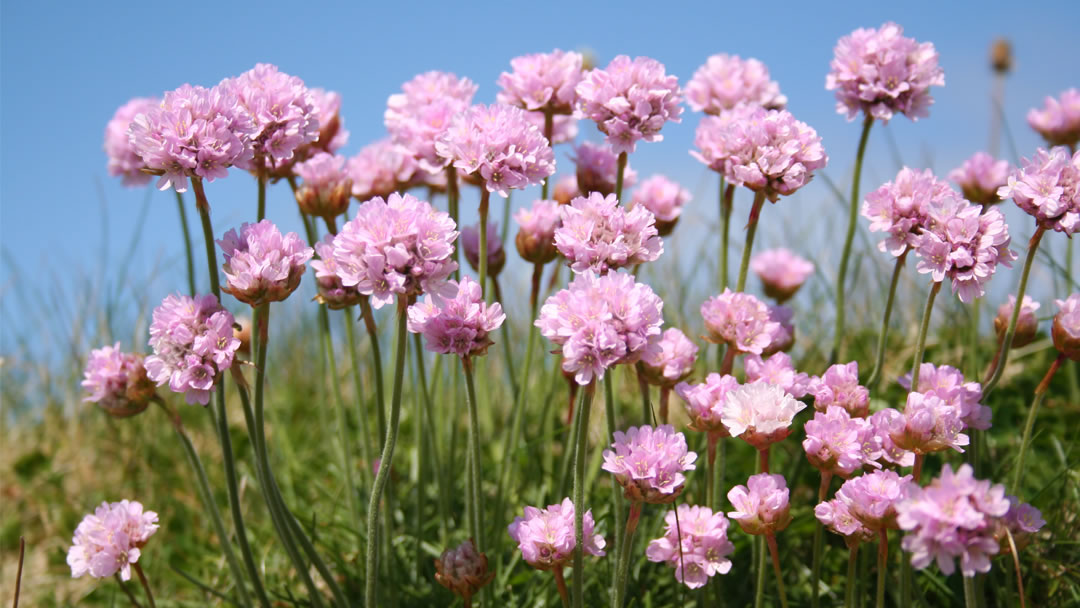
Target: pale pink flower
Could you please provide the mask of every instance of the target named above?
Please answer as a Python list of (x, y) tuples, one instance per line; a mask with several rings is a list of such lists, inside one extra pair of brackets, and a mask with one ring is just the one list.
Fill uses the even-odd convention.
[(219, 375), (231, 366), (241, 342), (233, 334), (234, 317), (220, 306), (216, 297), (210, 294), (193, 296), (168, 295), (152, 313), (149, 344), (154, 352), (144, 360), (147, 376), (159, 386), (167, 383), (173, 392), (184, 393), (187, 402), (206, 405)]
[(67, 563), (71, 567), (73, 579), (88, 574), (95, 578), (106, 578), (118, 573), (123, 582), (131, 579), (131, 565), (139, 560), (142, 548), (159, 527), (157, 513), (145, 510), (139, 502), (125, 500), (113, 503), (103, 502), (93, 513), (85, 516), (76, 529), (67, 556)]
[(860, 543), (874, 540), (877, 536), (873, 531), (867, 528), (855, 517), (849, 511), (845, 503), (838, 498), (822, 502), (815, 506), (814, 513), (816, 518), (832, 532), (845, 537), (845, 542), (849, 547), (856, 546)]
[(513, 215), (520, 228), (515, 238), (517, 250), (523, 259), (534, 264), (545, 264), (553, 260), (559, 254), (555, 244), (555, 231), (561, 224), (561, 214), (559, 210), (559, 204), (555, 201), (537, 199), (530, 208), (521, 208)]
[(806, 280), (813, 273), (815, 268), (812, 263), (785, 248), (777, 248), (763, 251), (752, 257), (750, 266), (762, 282), (765, 294), (782, 303), (794, 295)]
[(681, 98), (677, 78), (666, 74), (663, 64), (651, 58), (639, 57), (633, 59), (620, 54), (612, 60), (606, 68), (589, 70), (576, 88), (578, 117), (593, 119), (616, 153), (633, 153), (639, 140), (653, 142), (663, 140), (660, 131), (666, 122), (679, 122), (682, 111), (680, 104)]
[(932, 202), (939, 200), (951, 192), (948, 184), (936, 178), (931, 170), (927, 169), (920, 172), (904, 166), (893, 181), (888, 182), (866, 196), (860, 214), (870, 222), (870, 232), (886, 232), (886, 239), (878, 243), (878, 249), (897, 257), (916, 243), (916, 238), (928, 223), (929, 208)]
[(766, 357), (782, 351), (790, 350), (795, 341), (795, 329), (793, 322), (794, 311), (786, 306), (768, 304), (769, 314), (769, 321), (774, 325), (770, 325), (769, 338), (769, 344), (765, 346), (760, 354)]
[(384, 123), (394, 143), (415, 158), (420, 168), (430, 173), (440, 173), (453, 160), (448, 157), (440, 156), (436, 150), (436, 139), (446, 131), (453, 117), (469, 108), (477, 88), (471, 80), (446, 72), (431, 71), (418, 75), (402, 86), (402, 92), (389, 96), (384, 117)]
[(1074, 293), (1064, 300), (1054, 300), (1059, 309), (1053, 320), (1052, 331), (1052, 338), (1056, 349), (1070, 359), (1074, 361), (1080, 361), (1080, 293)]
[(345, 286), (337, 272), (338, 265), (333, 255), (334, 249), (334, 235), (327, 233), (324, 238), (316, 243), (314, 248), (318, 258), (310, 263), (316, 274), (317, 300), (332, 310), (337, 310), (358, 304), (366, 297), (357, 290), (355, 286)]
[(704, 383), (691, 385), (685, 382), (681, 382), (675, 386), (675, 391), (685, 402), (687, 412), (691, 420), (690, 428), (717, 437), (725, 437), (730, 435), (722, 420), (724, 405), (726, 396), (740, 385), (734, 376), (715, 373), (709, 373)]
[(704, 319), (707, 332), (705, 339), (718, 344), (724, 343), (737, 350), (744, 353), (760, 354), (772, 344), (774, 335), (780, 323), (771, 320), (769, 307), (752, 295), (743, 293), (733, 292), (726, 288), (723, 294), (709, 298), (701, 307), (701, 313)]
[(301, 178), (302, 182), (295, 192), (295, 196), (302, 213), (331, 220), (346, 212), (352, 195), (353, 184), (349, 173), (346, 169), (346, 159), (341, 156), (319, 151), (305, 161), (295, 164), (293, 168), (295, 175)]
[(143, 364), (143, 355), (123, 352), (120, 348), (120, 342), (92, 350), (84, 371), (84, 378), (80, 385), (88, 392), (83, 401), (95, 403), (113, 417), (127, 417), (144, 411), (155, 394), (154, 383), (149, 380)]
[(837, 406), (830, 406), (826, 412), (815, 412), (814, 418), (805, 423), (806, 438), (802, 443), (809, 462), (823, 473), (847, 478), (865, 465), (878, 468), (877, 460), (880, 456), (880, 440), (876, 437), (872, 423), (863, 418), (851, 417), (846, 410)]
[(1080, 89), (1070, 88), (1063, 92), (1058, 99), (1046, 96), (1043, 109), (1034, 108), (1030, 110), (1027, 115), (1028, 124), (1041, 135), (1050, 145), (1075, 146), (1080, 139)]
[(743, 439), (759, 450), (766, 450), (771, 444), (786, 438), (790, 433), (794, 416), (807, 406), (773, 384), (759, 382), (740, 386), (726, 394), (722, 411), (722, 421), (731, 436)]
[(969, 437), (962, 432), (965, 427), (958, 407), (947, 403), (935, 395), (912, 392), (908, 394), (904, 411), (902, 413), (892, 409), (886, 409), (874, 414), (882, 417), (878, 426), (879, 432), (886, 432), (896, 447), (919, 454), (926, 454), (951, 448), (963, 453), (962, 446), (968, 445)]
[(575, 52), (565, 52), (557, 49), (550, 53), (529, 54), (517, 57), (511, 60), (512, 73), (503, 72), (497, 81), (501, 89), (496, 98), (499, 103), (516, 106), (525, 110), (549, 112), (553, 114), (572, 114), (577, 97), (575, 88), (582, 79), (582, 54)]
[(737, 55), (717, 54), (709, 57), (704, 65), (699, 68), (685, 87), (684, 93), (688, 104), (693, 110), (715, 115), (741, 104), (764, 107), (768, 109), (784, 109), (788, 99), (781, 93), (778, 84), (770, 79), (769, 71), (765, 64), (754, 58), (743, 59)]
[[(559, 504), (553, 504), (544, 509), (528, 506), (524, 507), (524, 517), (516, 517), (508, 527), (509, 534), (517, 543), (525, 562), (537, 569), (546, 570), (561, 568), (572, 558), (576, 546), (575, 529), (575, 506), (568, 497)], [(603, 556), (606, 543), (602, 535), (594, 533), (595, 525), (591, 510), (587, 510), (583, 516), (584, 543), (583, 552), (590, 555)]]
[(964, 161), (962, 165), (948, 174), (948, 179), (960, 187), (964, 198), (982, 205), (989, 205), (1002, 201), (997, 193), (1000, 188), (1006, 185), (1011, 168), (1007, 160), (996, 160), (988, 154), (980, 151), (976, 153), (970, 158)]
[(657, 230), (660, 236), (665, 236), (671, 233), (681, 214), (684, 206), (690, 199), (690, 192), (678, 184), (662, 175), (654, 175), (643, 181), (632, 194), (630, 199), (633, 206), (640, 205), (652, 213), (656, 219)]
[(727, 513), (728, 517), (737, 521), (744, 532), (753, 535), (773, 535), (785, 529), (791, 521), (789, 509), (789, 492), (784, 476), (777, 474), (762, 473), (749, 477), (746, 487), (738, 484), (727, 493), (728, 499), (736, 510)]
[(663, 252), (663, 243), (657, 232), (654, 216), (646, 209), (636, 206), (628, 210), (621, 206), (613, 194), (605, 196), (593, 191), (588, 197), (578, 197), (568, 205), (560, 207), (561, 224), (555, 231), (555, 244), (561, 254), (566, 257), (572, 270), (578, 273), (589, 271), (605, 273), (611, 270), (639, 264), (656, 260)]
[(401, 192), (422, 182), (422, 177), (429, 174), (418, 170), (416, 159), (386, 137), (362, 148), (358, 154), (348, 159), (346, 165), (346, 171), (352, 183), (351, 194), (362, 202), (378, 197), (387, 197), (396, 192)]
[(146, 165), (133, 144), (129, 135), (129, 128), (133, 119), (139, 114), (144, 113), (162, 102), (156, 98), (133, 98), (117, 110), (107, 124), (104, 139), (104, 150), (108, 158), (107, 169), (110, 175), (122, 177), (122, 183), (126, 186), (139, 186), (150, 182), (151, 175), (141, 171)]
[(906, 487), (912, 480), (911, 475), (899, 476), (896, 472), (889, 470), (877, 470), (845, 481), (836, 494), (837, 499), (844, 503), (849, 513), (868, 529), (875, 531), (896, 529), (897, 507), (898, 503), (905, 498)]
[(759, 355), (749, 354), (744, 360), (744, 365), (747, 383), (762, 382), (772, 384), (781, 388), (794, 398), (799, 399), (807, 394), (810, 382), (810, 378), (808, 374), (796, 371), (790, 356), (782, 352), (778, 352), (765, 358)]
[(675, 579), (692, 589), (703, 587), (713, 575), (729, 573), (732, 565), (727, 556), (734, 552), (734, 546), (727, 538), (728, 521), (721, 512), (714, 512), (706, 507), (679, 504), (676, 511), (669, 511), (665, 516), (665, 535), (650, 541), (645, 553), (649, 561), (666, 563), (675, 569)]
[(624, 433), (616, 430), (611, 448), (603, 451), (603, 470), (613, 473), (617, 482), (623, 486), (625, 497), (631, 501), (656, 504), (673, 502), (681, 492), (686, 479), (682, 472), (695, 469), (696, 453), (688, 450), (684, 434), (675, 431), (673, 426), (665, 425), (654, 428), (645, 424), (640, 427), (631, 427)]
[(1066, 234), (1070, 236), (1080, 228), (1080, 150), (1071, 155), (1065, 147), (1054, 147), (1048, 152), (1040, 147), (1031, 160), (1022, 159), (1022, 167), (1009, 176), (1007, 184), (997, 191), (1001, 198), (1012, 198), (1021, 209), (1035, 217), (1039, 226)]
[[(1034, 301), (1030, 296), (1024, 295), (1011, 347), (1018, 348), (1030, 344), (1035, 338), (1038, 331), (1038, 320), (1034, 314), (1040, 307), (1039, 303)], [(999, 307), (993, 322), (998, 339), (1003, 341), (1015, 307), (1016, 299), (1015, 295), (1010, 294), (1008, 300)]]
[(829, 367), (823, 375), (811, 379), (808, 392), (813, 396), (815, 401), (814, 406), (818, 411), (825, 411), (831, 406), (838, 406), (844, 409), (853, 417), (866, 418), (869, 412), (869, 392), (867, 388), (859, 384), (858, 375), (858, 364), (856, 360), (845, 364), (835, 364)]
[(662, 335), (661, 339), (654, 348), (648, 349), (641, 360), (645, 376), (652, 384), (668, 387), (674, 386), (689, 375), (692, 371), (694, 362), (698, 352), (698, 346), (692, 341), (678, 328), (668, 328)]
[[(595, 191), (605, 196), (615, 193), (617, 177), (617, 155), (609, 145), (590, 142), (586, 141), (575, 147), (571, 160), (575, 163), (577, 191), (571, 199), (580, 196), (586, 196)], [(637, 173), (633, 170), (628, 162), (624, 169), (623, 185), (624, 191), (634, 186), (637, 180)]]
[[(934, 395), (956, 410), (965, 427), (985, 430), (991, 427), (991, 409), (979, 403), (982, 396), (982, 388), (979, 382), (966, 382), (962, 373), (956, 368), (946, 365), (936, 366), (931, 363), (923, 362), (920, 367), (919, 384), (914, 390), (925, 395)], [(900, 385), (911, 391), (911, 375), (907, 374), (899, 379)]]
[(891, 437), (890, 429), (898, 419), (902, 421), (904, 415), (892, 408), (885, 408), (871, 415), (869, 419), (874, 428), (874, 432), (881, 447), (881, 460), (902, 467), (909, 467), (914, 465), (915, 459), (915, 453), (896, 444)]
[(465, 358), (485, 354), (489, 346), (494, 344), (489, 335), (505, 322), (505, 316), (499, 303), (485, 304), (479, 284), (469, 277), (463, 277), (460, 283), (450, 280), (449, 287), (457, 292), (454, 297), (428, 294), (408, 308), (408, 331), (424, 335), (427, 349), (440, 354), (452, 354)]
[(227, 285), (221, 290), (254, 307), (286, 299), (297, 287), (314, 252), (296, 233), (290, 232), (283, 235), (270, 220), (265, 219), (255, 224), (244, 223), (238, 230), (229, 230), (217, 243), (221, 247), (225, 261), (223, 269), (227, 278)]

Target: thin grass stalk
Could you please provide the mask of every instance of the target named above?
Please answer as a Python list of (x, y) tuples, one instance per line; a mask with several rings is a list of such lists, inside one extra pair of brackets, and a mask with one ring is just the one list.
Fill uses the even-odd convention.
[(572, 596), (574, 608), (583, 608), (584, 604), (583, 590), (584, 566), (584, 549), (585, 543), (583, 526), (585, 483), (585, 471), (589, 416), (596, 386), (594, 380), (584, 387), (582, 394), (582, 401), (578, 408), (576, 419), (573, 485), (573, 502), (575, 506), (575, 545), (573, 560), (574, 575), (572, 585)]
[(844, 342), (846, 311), (845, 301), (846, 289), (846, 277), (856, 226), (858, 214), (860, 181), (864, 157), (869, 135), (874, 119), (871, 115), (867, 114), (864, 120), (857, 151), (854, 168), (849, 209), (848, 225), (838, 271), (836, 289), (836, 327), (830, 362), (834, 362), (843, 359), (844, 354), (843, 350)]

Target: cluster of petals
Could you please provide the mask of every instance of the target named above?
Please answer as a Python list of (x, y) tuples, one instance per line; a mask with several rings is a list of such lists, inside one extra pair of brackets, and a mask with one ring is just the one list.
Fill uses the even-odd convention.
[(274, 170), (291, 161), (296, 150), (317, 141), (320, 135), (318, 109), (310, 92), (299, 77), (288, 75), (271, 64), (257, 64), (254, 68), (237, 77), (224, 80), (219, 86), (230, 90), (253, 119), (254, 130), (251, 136), (255, 165), (252, 169), (256, 171)]
[(352, 184), (351, 194), (362, 202), (375, 197), (389, 197), (392, 193), (405, 190), (421, 181), (417, 173), (417, 164), (415, 159), (393, 143), (388, 137), (363, 147), (355, 156), (349, 158), (346, 164), (346, 170)]
[(955, 408), (965, 427), (985, 430), (990, 428), (992, 412), (990, 408), (979, 403), (982, 396), (982, 385), (977, 382), (966, 382), (960, 369), (947, 365), (936, 366), (932, 363), (925, 362), (920, 365), (918, 387), (911, 387), (911, 375), (907, 374), (899, 379), (900, 385), (909, 390), (914, 390), (925, 395), (932, 395), (942, 400), (949, 406)]
[(233, 331), (234, 317), (222, 307), (213, 294), (193, 296), (168, 295), (152, 313), (149, 344), (154, 352), (144, 360), (147, 376), (159, 386), (167, 383), (173, 392), (184, 393), (187, 403), (207, 404), (217, 376), (231, 366), (240, 344)]
[(938, 64), (938, 54), (932, 43), (920, 43), (903, 35), (903, 27), (890, 22), (878, 29), (860, 28), (838, 41), (826, 80), (826, 90), (835, 90), (838, 111), (852, 121), (860, 112), (886, 123), (896, 113), (901, 113), (914, 120), (927, 116), (929, 107), (933, 102), (930, 92), (930, 86), (945, 86), (944, 72)]
[(430, 71), (418, 75), (402, 85), (402, 92), (390, 96), (387, 101), (387, 108), (384, 114), (384, 123), (394, 143), (415, 158), (421, 168), (430, 173), (440, 172), (451, 162), (450, 158), (440, 156), (436, 150), (436, 141), (448, 128), (453, 117), (469, 108), (477, 87), (472, 81), (446, 72)]
[(913, 466), (915, 461), (915, 453), (909, 449), (901, 447), (893, 440), (890, 434), (890, 429), (899, 427), (899, 421), (903, 422), (903, 414), (893, 408), (885, 408), (874, 413), (868, 418), (873, 426), (875, 435), (880, 443), (880, 461), (904, 467)]
[[(487, 252), (487, 272), (491, 277), (499, 274), (506, 262), (506, 255), (499, 237), (499, 226), (497, 222), (489, 222), (487, 228), (486, 248)], [(460, 236), (460, 244), (468, 263), (473, 269), (477, 269), (480, 257), (479, 234), (479, 224), (463, 227)]]
[(738, 522), (743, 531), (752, 535), (772, 535), (786, 528), (791, 521), (789, 506), (789, 492), (784, 476), (777, 474), (762, 473), (750, 476), (746, 486), (738, 485), (730, 490), (726, 496), (736, 510), (727, 513), (728, 517)]
[(835, 364), (831, 366), (820, 377), (816, 376), (811, 379), (808, 388), (808, 393), (814, 397), (814, 408), (819, 411), (825, 411), (832, 406), (838, 406), (844, 409), (853, 417), (866, 418), (869, 412), (869, 392), (867, 388), (859, 384), (857, 360), (844, 364)]
[(372, 304), (376, 309), (393, 302), (396, 296), (413, 297), (423, 292), (443, 294), (447, 277), (458, 267), (452, 256), (454, 242), (458, 235), (455, 223), (446, 212), (437, 211), (430, 204), (411, 195), (393, 193), (386, 199), (376, 197), (360, 205), (354, 218), (345, 224), (334, 240), (333, 256), (343, 285), (355, 288), (361, 293), (372, 297)]
[(806, 438), (802, 443), (809, 462), (823, 473), (846, 478), (866, 466), (879, 467), (877, 460), (880, 456), (880, 439), (875, 435), (872, 423), (865, 418), (851, 417), (845, 409), (835, 405), (829, 407), (825, 412), (817, 411), (812, 420), (807, 421), (805, 425)]
[(951, 171), (948, 175), (948, 179), (959, 186), (964, 197), (974, 203), (985, 205), (993, 204), (1002, 201), (997, 192), (1001, 187), (1006, 185), (1011, 169), (1010, 164), (1005, 160), (998, 160), (983, 151), (975, 153), (972, 157), (964, 161), (961, 166)]
[(692, 341), (678, 328), (668, 328), (662, 335), (655, 347), (647, 350), (641, 360), (645, 376), (651, 383), (662, 386), (672, 387), (688, 376), (692, 371), (693, 365), (698, 353), (698, 346)]
[(1021, 503), (1017, 497), (1010, 495), (1006, 497), (1010, 504), (1009, 510), (1004, 517), (998, 521), (998, 531), (996, 535), (999, 541), (1001, 553), (1011, 553), (1011, 546), (1009, 542), (1008, 535), (1012, 536), (1018, 550), (1027, 545), (1031, 541), (1031, 536), (1038, 532), (1046, 523), (1043, 518), (1040, 510), (1027, 503)]
[(728, 394), (740, 386), (735, 376), (710, 373), (706, 378), (705, 382), (698, 384), (680, 383), (675, 386), (675, 391), (685, 402), (687, 412), (691, 420), (690, 428), (718, 437), (724, 437), (729, 435), (728, 431), (722, 420), (725, 400)]
[(1042, 109), (1034, 108), (1029, 111), (1027, 115), (1028, 124), (1044, 138), (1052, 146), (1074, 146), (1080, 139), (1080, 89), (1071, 88), (1062, 92), (1059, 98), (1047, 96)]
[(620, 204), (613, 193), (605, 196), (596, 191), (585, 197), (575, 198), (570, 204), (561, 207), (561, 224), (555, 231), (555, 243), (558, 250), (568, 261), (572, 270), (578, 273), (589, 271), (605, 273), (611, 270), (639, 264), (656, 260), (663, 252), (663, 241), (659, 238), (653, 214), (643, 207), (636, 206), (628, 210)]
[(150, 398), (154, 395), (153, 383), (148, 380), (141, 355), (123, 352), (120, 348), (120, 343), (116, 341), (114, 345), (92, 350), (84, 371), (84, 378), (80, 385), (88, 392), (83, 401), (95, 403), (112, 416), (122, 417), (138, 414), (146, 408)]
[[(575, 163), (577, 183), (577, 196), (587, 195), (593, 192), (598, 192), (606, 196), (615, 193), (617, 178), (617, 168), (618, 156), (610, 146), (586, 141), (575, 147), (571, 160)], [(637, 180), (637, 174), (628, 163), (624, 168), (623, 185), (624, 189), (633, 187)]]
[(703, 303), (700, 310), (707, 330), (706, 340), (714, 343), (727, 344), (740, 352), (760, 355), (773, 344), (775, 336), (780, 329), (780, 323), (771, 319), (769, 306), (751, 294), (731, 291), (727, 287), (722, 294), (711, 297)]
[(523, 259), (534, 264), (545, 264), (553, 260), (558, 255), (558, 250), (555, 244), (555, 233), (561, 222), (560, 204), (556, 201), (537, 199), (530, 208), (520, 208), (514, 215), (514, 219), (519, 224), (519, 229), (515, 239), (517, 250)]
[(778, 352), (789, 350), (795, 343), (795, 330), (792, 320), (795, 313), (792, 309), (782, 305), (768, 305), (770, 322), (775, 323), (771, 330), (769, 343), (762, 351), (761, 356), (768, 356)]
[(1021, 209), (1033, 216), (1041, 227), (1064, 233), (1070, 236), (1080, 228), (1080, 150), (1070, 156), (1067, 149), (1059, 146), (1047, 151), (1039, 147), (1032, 159), (1022, 159), (1022, 167), (1010, 175), (1005, 186), (997, 191), (1001, 198), (1012, 198)]
[(501, 89), (496, 98), (499, 103), (516, 106), (525, 110), (548, 112), (555, 114), (569, 114), (573, 112), (577, 96), (575, 89), (583, 75), (583, 56), (576, 52), (565, 52), (557, 49), (550, 53), (527, 54), (510, 60), (512, 72), (502, 72), (497, 82)]
[(911, 247), (917, 245), (917, 238), (928, 222), (929, 206), (953, 192), (947, 183), (936, 178), (931, 170), (917, 171), (904, 166), (894, 180), (886, 183), (866, 196), (860, 214), (870, 222), (870, 232), (886, 232), (886, 239), (878, 244), (879, 250), (898, 257)]
[(243, 223), (239, 230), (230, 230), (217, 242), (223, 251), (225, 263), (223, 267), (228, 283), (222, 290), (255, 308), (266, 303), (284, 300), (296, 289), (314, 252), (296, 233), (290, 232), (283, 235), (270, 220), (265, 219), (255, 224)]
[(722, 421), (731, 436), (743, 439), (759, 450), (767, 449), (769, 445), (785, 438), (790, 434), (794, 416), (807, 406), (794, 398), (778, 386), (764, 382), (743, 385), (729, 392), (725, 396), (721, 414)]
[(310, 158), (293, 166), (293, 171), (302, 181), (296, 192), (295, 197), (302, 212), (309, 215), (331, 219), (345, 213), (352, 196), (353, 184), (350, 173), (346, 168), (346, 159), (342, 156), (320, 151)]
[(648, 561), (663, 562), (674, 568), (676, 580), (692, 589), (703, 587), (713, 575), (728, 573), (733, 565), (727, 556), (734, 552), (734, 545), (728, 540), (727, 533), (729, 522), (722, 512), (714, 512), (707, 507), (680, 504), (675, 511), (669, 511), (665, 516), (665, 536), (651, 540), (646, 550)]
[(479, 283), (468, 277), (463, 277), (459, 284), (452, 280), (447, 283), (457, 292), (453, 297), (429, 294), (408, 308), (408, 331), (423, 335), (428, 349), (436, 353), (457, 355), (464, 358), (484, 354), (493, 341), (489, 337), (506, 319), (499, 303), (485, 304)]
[(316, 243), (314, 249), (319, 259), (312, 260), (311, 265), (315, 272), (317, 293), (316, 300), (333, 310), (337, 310), (359, 304), (365, 296), (358, 291), (355, 286), (345, 286), (337, 272), (338, 265), (333, 255), (334, 249), (333, 241), (334, 235), (327, 233), (320, 241)]
[(750, 265), (751, 269), (757, 274), (762, 283), (765, 294), (782, 303), (794, 295), (815, 269), (814, 264), (785, 248), (777, 248), (763, 251), (751, 258)]
[(744, 367), (747, 383), (762, 382), (772, 384), (779, 387), (794, 398), (799, 399), (807, 394), (810, 383), (810, 376), (805, 373), (796, 371), (791, 357), (784, 352), (777, 352), (764, 358), (759, 355), (748, 354), (744, 361)]
[(1053, 319), (1052, 332), (1052, 338), (1056, 349), (1070, 359), (1074, 361), (1080, 361), (1080, 293), (1074, 293), (1064, 300), (1054, 300), (1059, 310)]
[(968, 445), (969, 437), (962, 432), (966, 426), (961, 416), (960, 407), (943, 400), (934, 393), (925, 394), (913, 391), (909, 393), (902, 413), (890, 408), (882, 410), (874, 416), (880, 415), (879, 433), (887, 433), (896, 447), (919, 454), (926, 454), (951, 448), (963, 453), (962, 446)]
[(631, 201), (633, 206), (641, 206), (654, 215), (660, 236), (665, 236), (672, 231), (682, 212), (683, 207), (690, 199), (689, 191), (673, 181), (662, 175), (654, 175), (643, 181), (632, 194)]
[(88, 574), (96, 578), (105, 578), (118, 574), (123, 581), (131, 580), (131, 565), (139, 560), (142, 548), (159, 527), (157, 512), (145, 511), (141, 502), (125, 500), (113, 503), (103, 502), (93, 513), (85, 516), (76, 529), (67, 556), (67, 563), (71, 567), (73, 579)]
[[(1024, 346), (1032, 342), (1035, 338), (1038, 331), (1038, 320), (1035, 315), (1041, 305), (1025, 294), (1023, 298), (1013, 338), (1012, 347), (1016, 348)], [(999, 307), (993, 322), (996, 334), (1000, 340), (1004, 340), (1016, 303), (1016, 295), (1010, 294), (1007, 301)]]
[(445, 550), (435, 562), (436, 572), (435, 576), (436, 581), (459, 596), (467, 598), (471, 596), (494, 579), (496, 573), (488, 569), (488, 562), (486, 554), (477, 551), (472, 539), (468, 539), (455, 548)]
[(107, 168), (109, 175), (122, 177), (122, 183), (126, 186), (138, 186), (149, 183), (151, 176), (141, 170), (146, 166), (129, 136), (129, 128), (134, 118), (160, 104), (160, 100), (153, 98), (133, 98), (117, 110), (107, 124), (104, 137), (104, 150), (108, 159)]
[(827, 527), (831, 532), (843, 536), (848, 547), (856, 546), (862, 542), (872, 541), (875, 537), (875, 533), (866, 527), (855, 517), (850, 512), (845, 502), (836, 498), (816, 504), (814, 511), (815, 516), (821, 524)]
[(625, 497), (634, 502), (644, 502), (652, 504), (669, 503), (675, 500), (682, 491), (686, 479), (682, 472), (695, 469), (696, 453), (689, 450), (684, 434), (675, 431), (673, 425), (664, 425), (654, 428), (645, 424), (639, 427), (631, 427), (625, 432), (615, 431), (611, 449), (604, 450), (602, 469), (615, 475), (616, 481), (623, 486)]
[(741, 104), (764, 107), (770, 109), (783, 109), (787, 103), (787, 97), (782, 95), (778, 84), (770, 78), (769, 70), (763, 62), (753, 58), (743, 59), (737, 55), (729, 55), (721, 53), (709, 57), (688, 82), (684, 90), (687, 103), (693, 110), (715, 115)]
[(343, 127), (344, 122), (340, 115), (342, 99), (339, 93), (315, 87), (309, 89), (319, 122), (319, 134), (318, 139), (307, 146), (302, 146), (297, 152), (297, 156), (306, 159), (318, 151), (334, 154), (348, 143), (350, 132)]
[(706, 116), (699, 125), (695, 137), (695, 144), (698, 149), (690, 152), (693, 156), (714, 170), (724, 175), (730, 183), (763, 193), (774, 203), (782, 195), (790, 195), (811, 181), (814, 171), (825, 166), (828, 159), (817, 132), (785, 110), (768, 110), (758, 107), (741, 106), (717, 116)]
[(857, 519), (865, 528), (877, 532), (889, 529), (896, 529), (897, 505), (905, 498), (907, 486), (911, 481), (911, 475), (901, 476), (890, 470), (876, 470), (845, 481), (835, 496), (845, 505), (849, 514)]
[[(525, 562), (538, 569), (547, 570), (561, 567), (571, 559), (576, 547), (575, 528), (575, 506), (569, 498), (565, 498), (560, 504), (553, 504), (544, 509), (528, 506), (524, 507), (524, 517), (516, 517), (508, 527), (509, 534), (517, 543)], [(602, 535), (594, 533), (595, 525), (591, 510), (587, 510), (583, 516), (584, 553), (596, 556), (604, 556), (605, 540)]]
[(680, 90), (676, 76), (666, 74), (663, 64), (651, 58), (618, 55), (603, 69), (598, 68), (588, 71), (575, 89), (578, 97), (576, 113), (580, 118), (593, 119), (616, 153), (632, 153), (638, 141), (656, 142), (662, 140), (661, 130), (666, 122), (681, 122)]

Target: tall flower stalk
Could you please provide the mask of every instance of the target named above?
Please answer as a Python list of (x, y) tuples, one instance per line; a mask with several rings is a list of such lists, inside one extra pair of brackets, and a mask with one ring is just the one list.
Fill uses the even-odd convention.
[(846, 276), (857, 222), (859, 202), (859, 194), (862, 166), (869, 134), (874, 121), (873, 116), (868, 114), (864, 120), (856, 155), (849, 205), (848, 224), (837, 275), (836, 294), (836, 318), (833, 345), (830, 360), (835, 362), (844, 358), (843, 347), (845, 331), (846, 309), (845, 299), (846, 295)]

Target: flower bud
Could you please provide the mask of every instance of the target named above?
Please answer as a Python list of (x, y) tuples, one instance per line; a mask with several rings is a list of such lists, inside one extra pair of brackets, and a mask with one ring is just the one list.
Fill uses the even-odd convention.
[(998, 38), (992, 43), (990, 55), (992, 69), (997, 73), (1004, 75), (1011, 71), (1013, 63), (1012, 50), (1011, 42), (1004, 38)]
[(454, 549), (448, 549), (443, 552), (439, 559), (435, 560), (436, 573), (434, 578), (442, 585), (456, 594), (466, 599), (466, 606), (471, 596), (494, 579), (494, 572), (488, 571), (488, 563), (486, 555), (476, 551), (473, 542), (470, 538)]
[[(1038, 328), (1038, 323), (1034, 313), (1039, 309), (1040, 304), (1032, 300), (1029, 296), (1025, 295), (1022, 304), (1011, 346), (1017, 348), (1030, 344), (1035, 339)], [(1004, 340), (1014, 309), (1016, 299), (1014, 295), (1010, 295), (1008, 301), (1001, 305), (993, 322), (996, 333), (999, 341)]]
[(1053, 342), (1056, 349), (1066, 357), (1074, 361), (1080, 361), (1080, 293), (1074, 293), (1065, 300), (1055, 300), (1060, 312), (1053, 318), (1052, 334)]
[[(494, 277), (500, 273), (506, 262), (506, 255), (499, 237), (498, 223), (489, 223), (487, 227), (487, 272), (489, 276)], [(478, 271), (479, 261), (479, 225), (465, 227), (461, 230), (460, 241), (465, 257), (471, 268)]]

